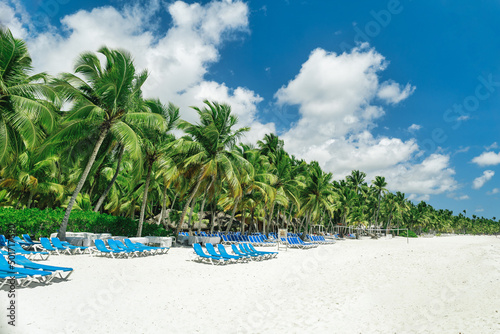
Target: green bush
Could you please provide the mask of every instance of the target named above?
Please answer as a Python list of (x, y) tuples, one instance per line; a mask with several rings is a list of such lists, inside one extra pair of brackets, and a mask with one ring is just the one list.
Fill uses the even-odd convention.
[[(412, 238), (416, 238), (418, 237), (416, 233), (410, 230), (408, 232), (408, 237)], [(399, 235), (403, 237), (407, 237), (407, 231), (402, 231)]]
[[(53, 233), (57, 232), (64, 215), (64, 209), (49, 209), (41, 210), (36, 208), (32, 209), (17, 210), (10, 208), (0, 208), (0, 234), (9, 234), (9, 224), (12, 223), (15, 227), (15, 233), (20, 236), (25, 233), (38, 239), (40, 237), (46, 237)], [(130, 236), (135, 236), (137, 231), (138, 222), (129, 218), (101, 214), (91, 211), (72, 211), (67, 227), (67, 231), (76, 232), (109, 233), (113, 235)], [(167, 231), (161, 226), (154, 224), (144, 224), (142, 234), (145, 236), (164, 236), (171, 235), (173, 231)]]

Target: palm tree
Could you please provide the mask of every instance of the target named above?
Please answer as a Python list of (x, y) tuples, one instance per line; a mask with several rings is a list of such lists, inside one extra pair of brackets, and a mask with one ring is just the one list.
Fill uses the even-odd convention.
[(54, 103), (60, 105), (60, 100), (51, 87), (45, 84), (48, 77), (44, 72), (30, 76), (29, 73), (32, 69), (32, 60), (29, 55), (25, 42), (19, 39), (14, 38), (9, 29), (0, 28), (0, 164), (7, 165), (7, 160), (12, 159), (27, 149), (33, 149), (48, 132), (52, 131), (57, 122)]
[(159, 128), (145, 127), (141, 129), (142, 146), (143, 146), (147, 172), (138, 228), (137, 235), (139, 237), (141, 236), (145, 210), (148, 196), (148, 191), (153, 165), (168, 153), (169, 144), (171, 144), (176, 138), (168, 132), (174, 129), (179, 118), (179, 108), (171, 104), (167, 107), (162, 104), (159, 100), (150, 100), (146, 102), (151, 112), (165, 118), (165, 125)]
[(110, 134), (122, 143), (135, 159), (140, 159), (141, 155), (138, 136), (130, 125), (162, 126), (163, 119), (160, 115), (148, 112), (142, 100), (141, 87), (147, 77), (146, 70), (137, 75), (131, 56), (127, 51), (113, 50), (103, 47), (98, 52), (105, 56), (107, 62), (103, 65), (95, 53), (83, 53), (78, 58), (75, 67), (75, 73), (83, 76), (85, 80), (75, 75), (67, 73), (63, 74), (61, 79), (57, 79), (54, 83), (62, 96), (68, 101), (72, 102), (72, 108), (65, 118), (61, 129), (45, 142), (45, 148), (57, 149), (64, 142), (78, 142), (90, 137), (94, 140), (92, 152), (69, 201), (57, 236), (64, 240), (71, 210), (77, 197), (85, 182), (105, 138)]
[(232, 150), (237, 141), (249, 128), (244, 127), (237, 130), (232, 129), (237, 123), (237, 117), (231, 114), (231, 109), (229, 105), (214, 102), (204, 101), (206, 106), (203, 110), (193, 106), (200, 118), (200, 124), (194, 124), (181, 120), (178, 127), (183, 130), (189, 137), (178, 140), (174, 150), (178, 151), (176, 155), (183, 161), (183, 168), (193, 174), (193, 185), (177, 226), (175, 235), (178, 235), (182, 227), (188, 209), (198, 191), (202, 181), (209, 179), (210, 183), (225, 180), (235, 197), (241, 196), (241, 187), (237, 175), (235, 167), (246, 168), (251, 168), (248, 162)]
[(375, 219), (375, 226), (377, 226), (378, 222), (379, 213), (382, 194), (386, 192), (388, 190), (384, 187), (388, 185), (387, 184), (385, 180), (385, 177), (380, 176), (376, 176), (374, 181), (373, 182), (377, 196), (377, 209)]
[(331, 180), (332, 180), (332, 174), (323, 172), (318, 162), (314, 161), (309, 165), (307, 178), (305, 188), (302, 190), (300, 200), (302, 204), (301, 207), (302, 207), (301, 211), (306, 214), (306, 221), (302, 238), (305, 240), (311, 220), (317, 221), (319, 218), (325, 211), (331, 214), (333, 213), (333, 207), (331, 199), (333, 195)]

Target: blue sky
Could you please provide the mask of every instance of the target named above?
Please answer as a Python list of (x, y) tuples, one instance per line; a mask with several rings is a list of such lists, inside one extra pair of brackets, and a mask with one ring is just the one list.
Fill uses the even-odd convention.
[(16, 36), (27, 41), (37, 71), (71, 71), (73, 59), (82, 51), (94, 51), (103, 45), (127, 49), (135, 56), (137, 67), (150, 69), (151, 75), (144, 94), (179, 104), (184, 118), (195, 121), (196, 116), (188, 106), (199, 105), (204, 98), (230, 103), (242, 124), (253, 127), (246, 140), (254, 142), (268, 132), (276, 132), (284, 139), (287, 151), (307, 160), (318, 160), (324, 169), (341, 178), (354, 169), (365, 171), (370, 181), (376, 174), (385, 176), (392, 191), (401, 190), (414, 201), (425, 200), (437, 208), (452, 209), (456, 214), (466, 209), (468, 216), (498, 217), (500, 148), (499, 132), (500, 80), (500, 45), (499, 32), (500, 1), (293, 1), (140, 1), (102, 1), (34, 0), (30, 1), (8, 1), (0, 4), (0, 23), (9, 27)]

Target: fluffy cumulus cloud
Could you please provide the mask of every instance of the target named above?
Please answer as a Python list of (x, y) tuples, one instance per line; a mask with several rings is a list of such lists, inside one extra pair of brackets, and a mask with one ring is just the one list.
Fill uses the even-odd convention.
[[(239, 125), (255, 127), (253, 133), (275, 130), (273, 123), (263, 124), (257, 120), (257, 105), (262, 99), (256, 92), (243, 87), (229, 88), (223, 83), (204, 80), (210, 65), (220, 60), (219, 50), (225, 41), (248, 31), (248, 6), (240, 1), (213, 1), (204, 5), (196, 3), (190, 4), (180, 1), (173, 2), (164, 7), (161, 2), (152, 0), (146, 6), (130, 5), (119, 9), (109, 6), (95, 8), (90, 11), (81, 10), (65, 17), (61, 20), (62, 30), (48, 29), (41, 33), (26, 36), (36, 71), (46, 71), (52, 74), (72, 70), (74, 60), (83, 51), (96, 51), (102, 46), (124, 49), (132, 53), (138, 69), (148, 68), (150, 75), (144, 87), (144, 96), (149, 97), (158, 97), (165, 102), (170, 101), (181, 107), (181, 117), (192, 122), (197, 121), (197, 113), (189, 106), (201, 106), (204, 99), (230, 104), (233, 110), (240, 120)], [(172, 18), (172, 25), (166, 32), (160, 33), (157, 16), (166, 10)]]
[[(338, 54), (319, 49), (313, 51), (294, 79), (280, 89), (275, 95), (278, 105), (297, 105), (301, 116), (294, 126), (283, 135), (286, 147), (290, 152), (309, 161), (318, 160), (323, 168), (334, 173), (335, 179), (343, 178), (355, 168), (367, 172), (367, 180), (372, 180), (377, 174), (386, 176), (389, 189), (407, 192), (414, 200), (428, 200), (430, 194), (438, 194), (455, 189), (457, 184), (453, 177), (455, 173), (446, 155), (434, 154), (421, 161), (415, 161), (421, 152), (416, 141), (382, 136), (374, 137), (371, 132), (376, 123), (385, 113), (383, 105), (376, 105), (377, 101), (392, 105), (401, 102), (412, 94), (415, 88), (409, 84), (401, 85), (391, 80), (379, 83), (379, 73), (387, 67), (388, 63), (382, 55), (366, 44), (354, 48), (351, 52)], [(414, 124), (408, 128), (412, 131), (418, 130), (421, 126)]]
[(487, 151), (489, 152), (484, 152), (480, 155), (472, 159), (472, 162), (475, 163), (480, 166), (496, 165), (500, 164), (500, 152), (498, 153), (493, 152), (491, 151)]
[(475, 189), (479, 189), (495, 175), (495, 172), (490, 170), (485, 170), (482, 175), (473, 180), (472, 188)]
[(387, 102), (392, 104), (396, 104), (409, 97), (414, 91), (415, 87), (409, 84), (407, 84), (402, 90), (402, 86), (394, 81), (390, 80), (382, 83), (376, 95), (381, 99)]

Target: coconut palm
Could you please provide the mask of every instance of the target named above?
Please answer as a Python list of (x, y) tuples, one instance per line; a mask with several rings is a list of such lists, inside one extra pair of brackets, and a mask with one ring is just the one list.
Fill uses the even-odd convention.
[(169, 145), (176, 139), (169, 131), (174, 129), (179, 119), (179, 108), (172, 104), (169, 104), (168, 107), (164, 105), (158, 100), (150, 100), (146, 102), (146, 104), (153, 114), (161, 115), (164, 119), (164, 125), (158, 128), (148, 127), (144, 127), (140, 129), (144, 153), (143, 153), (147, 171), (143, 197), (137, 234), (138, 238), (141, 236), (145, 210), (148, 196), (148, 191), (153, 165), (159, 161), (164, 156), (168, 153)]
[(134, 159), (140, 159), (141, 155), (139, 138), (131, 126), (141, 124), (145, 126), (159, 127), (164, 123), (161, 115), (149, 112), (142, 100), (141, 88), (147, 77), (146, 71), (137, 74), (131, 56), (127, 51), (113, 50), (104, 47), (97, 51), (106, 57), (106, 63), (102, 64), (97, 55), (93, 53), (84, 53), (80, 55), (76, 62), (74, 73), (82, 75), (83, 79), (74, 74), (66, 73), (62, 75), (60, 79), (55, 80), (54, 84), (64, 98), (72, 104), (72, 108), (67, 114), (60, 130), (47, 140), (45, 148), (58, 149), (62, 143), (72, 143), (81, 141), (89, 138), (93, 138), (93, 150), (90, 156), (68, 203), (58, 234), (58, 238), (65, 239), (66, 228), (73, 205), (89, 174), (103, 142), (107, 136), (111, 135), (123, 144)]
[(237, 141), (249, 128), (244, 127), (237, 130), (233, 129), (239, 119), (231, 113), (231, 109), (229, 105), (214, 102), (204, 101), (206, 106), (202, 109), (193, 107), (198, 113), (200, 121), (197, 125), (181, 120), (178, 127), (182, 129), (188, 136), (177, 141), (177, 145), (173, 149), (177, 151), (175, 155), (183, 161), (183, 168), (192, 175), (193, 182), (191, 190), (177, 226), (175, 236), (179, 233), (183, 225), (186, 213), (199, 189), (202, 182), (206, 180), (212, 180), (209, 182), (218, 182), (225, 181), (235, 197), (241, 196), (241, 187), (237, 177), (236, 168), (252, 168), (248, 162), (232, 150)]
[(45, 73), (30, 75), (32, 68), (32, 60), (29, 55), (25, 42), (19, 39), (14, 38), (10, 30), (0, 27), (0, 164), (7, 165), (7, 161), (13, 159), (24, 151), (36, 147), (44, 137), (46, 133), (51, 132), (57, 123), (57, 119), (53, 102), (59, 105), (60, 101), (52, 88), (45, 84), (48, 78)]
[(374, 182), (373, 180), (373, 185), (375, 189), (375, 191), (377, 195), (377, 209), (375, 217), (375, 226), (377, 226), (380, 209), (380, 205), (382, 196), (388, 190), (384, 187), (388, 185), (387, 184), (385, 180), (385, 177), (380, 176), (376, 176)]

